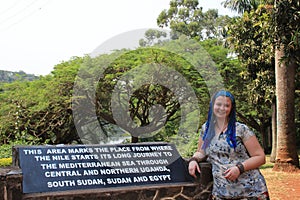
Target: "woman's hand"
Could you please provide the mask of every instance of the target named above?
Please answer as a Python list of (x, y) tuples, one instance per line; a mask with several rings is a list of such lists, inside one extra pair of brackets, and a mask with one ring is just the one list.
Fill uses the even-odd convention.
[(231, 167), (224, 172), (224, 177), (229, 180), (232, 181), (236, 180), (239, 176), (240, 174), (240, 172), (237, 166), (232, 166), (234, 167)]
[(198, 161), (192, 160), (194, 161), (190, 161), (189, 164), (188, 168), (189, 172), (189, 174), (195, 178), (197, 178), (197, 177), (196, 173), (200, 173), (200, 168), (197, 162)]

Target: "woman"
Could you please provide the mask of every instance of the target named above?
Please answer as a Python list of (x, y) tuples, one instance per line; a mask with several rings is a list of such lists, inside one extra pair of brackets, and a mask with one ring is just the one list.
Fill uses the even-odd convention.
[(230, 92), (222, 90), (216, 93), (211, 100), (210, 105), (207, 122), (202, 127), (200, 134), (198, 145), (198, 149), (190, 160), (189, 165), (189, 174), (196, 178), (196, 172), (200, 173), (198, 162), (207, 158), (212, 165), (213, 182), (212, 199), (246, 199), (269, 200), (268, 192), (265, 180), (258, 168), (265, 163), (265, 154), (254, 133), (245, 125), (236, 121), (236, 106), (234, 97)]

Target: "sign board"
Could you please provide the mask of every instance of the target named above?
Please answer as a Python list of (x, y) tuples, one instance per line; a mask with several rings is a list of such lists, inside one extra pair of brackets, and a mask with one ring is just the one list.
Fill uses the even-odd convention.
[(163, 143), (140, 143), (136, 144), (112, 145), (72, 145), (50, 146), (27, 146), (17, 147), (19, 155), (19, 161), (23, 176), (23, 193), (30, 193), (60, 191), (83, 189), (88, 189), (143, 185), (188, 182), (189, 180), (184, 162), (173, 144)]

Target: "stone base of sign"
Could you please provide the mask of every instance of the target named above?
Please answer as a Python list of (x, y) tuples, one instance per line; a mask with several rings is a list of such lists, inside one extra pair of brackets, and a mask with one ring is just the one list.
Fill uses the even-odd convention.
[(120, 187), (103, 189), (83, 190), (77, 190), (58, 192), (35, 193), (25, 194), (22, 193), (22, 173), (20, 169), (15, 167), (0, 168), (0, 199), (7, 200), (72, 200), (82, 200), (86, 199), (93, 200), (99, 199), (106, 200), (129, 199), (147, 200), (170, 199), (198, 199), (207, 200), (212, 188), (212, 180), (211, 167), (209, 163), (200, 163), (201, 172), (199, 179), (192, 183), (184, 183), (168, 184), (132, 187)]

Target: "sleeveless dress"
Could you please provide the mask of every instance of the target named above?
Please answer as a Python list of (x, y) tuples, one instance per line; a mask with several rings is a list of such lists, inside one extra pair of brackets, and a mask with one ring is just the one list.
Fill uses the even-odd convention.
[[(227, 180), (224, 176), (224, 171), (229, 168), (236, 165), (238, 162), (242, 162), (250, 157), (243, 143), (245, 141), (255, 134), (244, 124), (236, 122), (236, 135), (237, 145), (236, 149), (230, 147), (226, 140), (226, 134), (222, 133), (219, 136), (215, 135), (210, 144), (206, 149), (205, 152), (208, 157), (208, 162), (212, 163), (213, 184), (213, 188), (212, 195), (219, 198), (224, 199), (228, 198), (233, 199), (246, 199), (252, 197), (259, 197), (259, 199), (265, 199), (263, 194), (268, 192), (265, 179), (258, 169), (255, 169), (247, 171), (240, 175), (237, 180), (233, 181)], [(205, 128), (205, 123), (201, 130), (200, 136), (203, 137), (204, 132)]]

